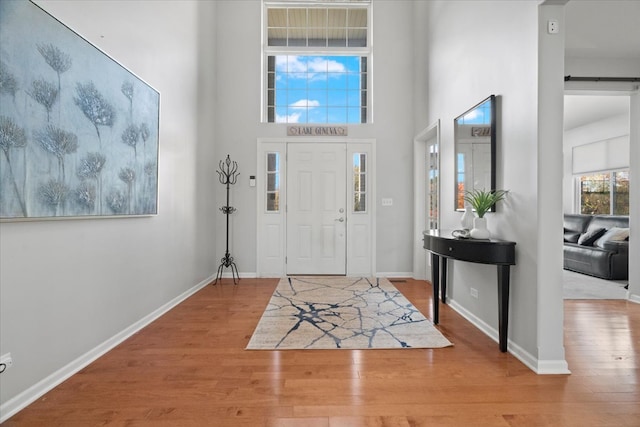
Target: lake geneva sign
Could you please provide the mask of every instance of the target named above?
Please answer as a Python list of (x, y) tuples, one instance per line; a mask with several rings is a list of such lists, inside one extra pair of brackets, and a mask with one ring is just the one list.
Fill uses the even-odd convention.
[(348, 126), (287, 126), (287, 136), (348, 136)]

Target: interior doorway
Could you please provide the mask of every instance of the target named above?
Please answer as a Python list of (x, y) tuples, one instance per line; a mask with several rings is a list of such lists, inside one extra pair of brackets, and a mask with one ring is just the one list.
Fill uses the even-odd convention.
[(431, 274), (430, 258), (423, 247), (422, 234), (425, 230), (439, 228), (440, 219), (440, 122), (439, 120), (418, 134), (414, 139), (414, 228), (413, 275), (415, 279), (430, 280)]
[[(565, 90), (563, 150), (564, 154), (563, 191), (563, 213), (603, 215), (630, 215), (630, 204), (633, 193), (628, 190), (634, 185), (629, 179), (632, 137), (630, 125), (632, 121), (630, 105), (631, 94), (622, 90), (616, 91), (586, 90)], [(564, 272), (565, 297), (569, 298), (577, 291), (568, 289), (575, 286), (575, 275)], [(585, 295), (589, 295), (588, 289), (589, 277), (585, 277)], [(623, 179), (614, 179), (618, 176), (627, 177), (626, 183)], [(617, 289), (612, 289), (612, 295), (619, 293)], [(631, 270), (627, 280), (627, 285), (631, 280)], [(578, 286), (578, 295), (582, 295)]]

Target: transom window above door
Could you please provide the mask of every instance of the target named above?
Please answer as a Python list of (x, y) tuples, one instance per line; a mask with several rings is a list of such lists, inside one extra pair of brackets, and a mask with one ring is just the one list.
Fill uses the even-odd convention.
[(317, 2), (264, 2), (264, 14), (263, 44), (265, 91), (263, 101), (264, 121), (271, 123), (316, 123), (337, 124), (368, 123), (370, 115), (369, 100), (370, 58), (370, 2), (361, 0), (328, 5)]

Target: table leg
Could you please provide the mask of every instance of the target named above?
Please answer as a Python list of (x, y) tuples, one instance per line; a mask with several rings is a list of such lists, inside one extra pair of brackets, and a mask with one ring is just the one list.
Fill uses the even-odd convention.
[(433, 293), (433, 323), (437, 325), (439, 322), (439, 288), (440, 274), (439, 269), (440, 263), (439, 256), (432, 252), (431, 255), (432, 279)]
[(445, 257), (441, 257), (441, 269), (440, 273), (441, 279), (440, 283), (441, 293), (441, 301), (445, 304), (446, 304), (447, 292), (446, 294), (447, 288), (447, 258)]
[(509, 306), (510, 274), (510, 265), (497, 265), (498, 278), (499, 326), (499, 346), (501, 352), (507, 352), (508, 330)]

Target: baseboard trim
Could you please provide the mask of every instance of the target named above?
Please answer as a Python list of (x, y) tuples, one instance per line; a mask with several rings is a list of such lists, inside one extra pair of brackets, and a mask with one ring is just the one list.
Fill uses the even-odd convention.
[[(245, 273), (238, 273), (238, 279), (249, 278), (253, 279), (258, 278), (258, 277), (256, 273), (249, 273), (243, 272)], [(234, 277), (231, 271), (227, 271), (222, 273), (220, 278), (223, 279), (233, 279)], [(215, 274), (213, 277), (212, 275), (212, 280), (215, 280), (217, 276)]]
[(634, 294), (629, 293), (628, 301), (635, 303), (640, 304), (640, 295)]
[[(508, 352), (510, 353), (537, 374), (570, 374), (566, 360), (541, 361), (529, 352), (512, 341), (508, 339)], [(456, 302), (455, 300), (449, 299), (448, 304), (451, 308), (462, 316), (497, 343), (499, 342), (499, 334), (497, 330)], [(497, 347), (495, 351), (499, 351)]]
[(394, 278), (412, 278), (413, 276), (413, 272), (378, 272), (374, 275), (377, 277)]
[(0, 405), (0, 423), (2, 423), (72, 376), (133, 335), (209, 284), (216, 278), (212, 275), (165, 304), (107, 340), (71, 362), (57, 371)]
[(568, 367), (566, 360), (545, 360), (543, 361), (538, 361), (536, 373), (543, 375), (561, 375), (572, 374)]

